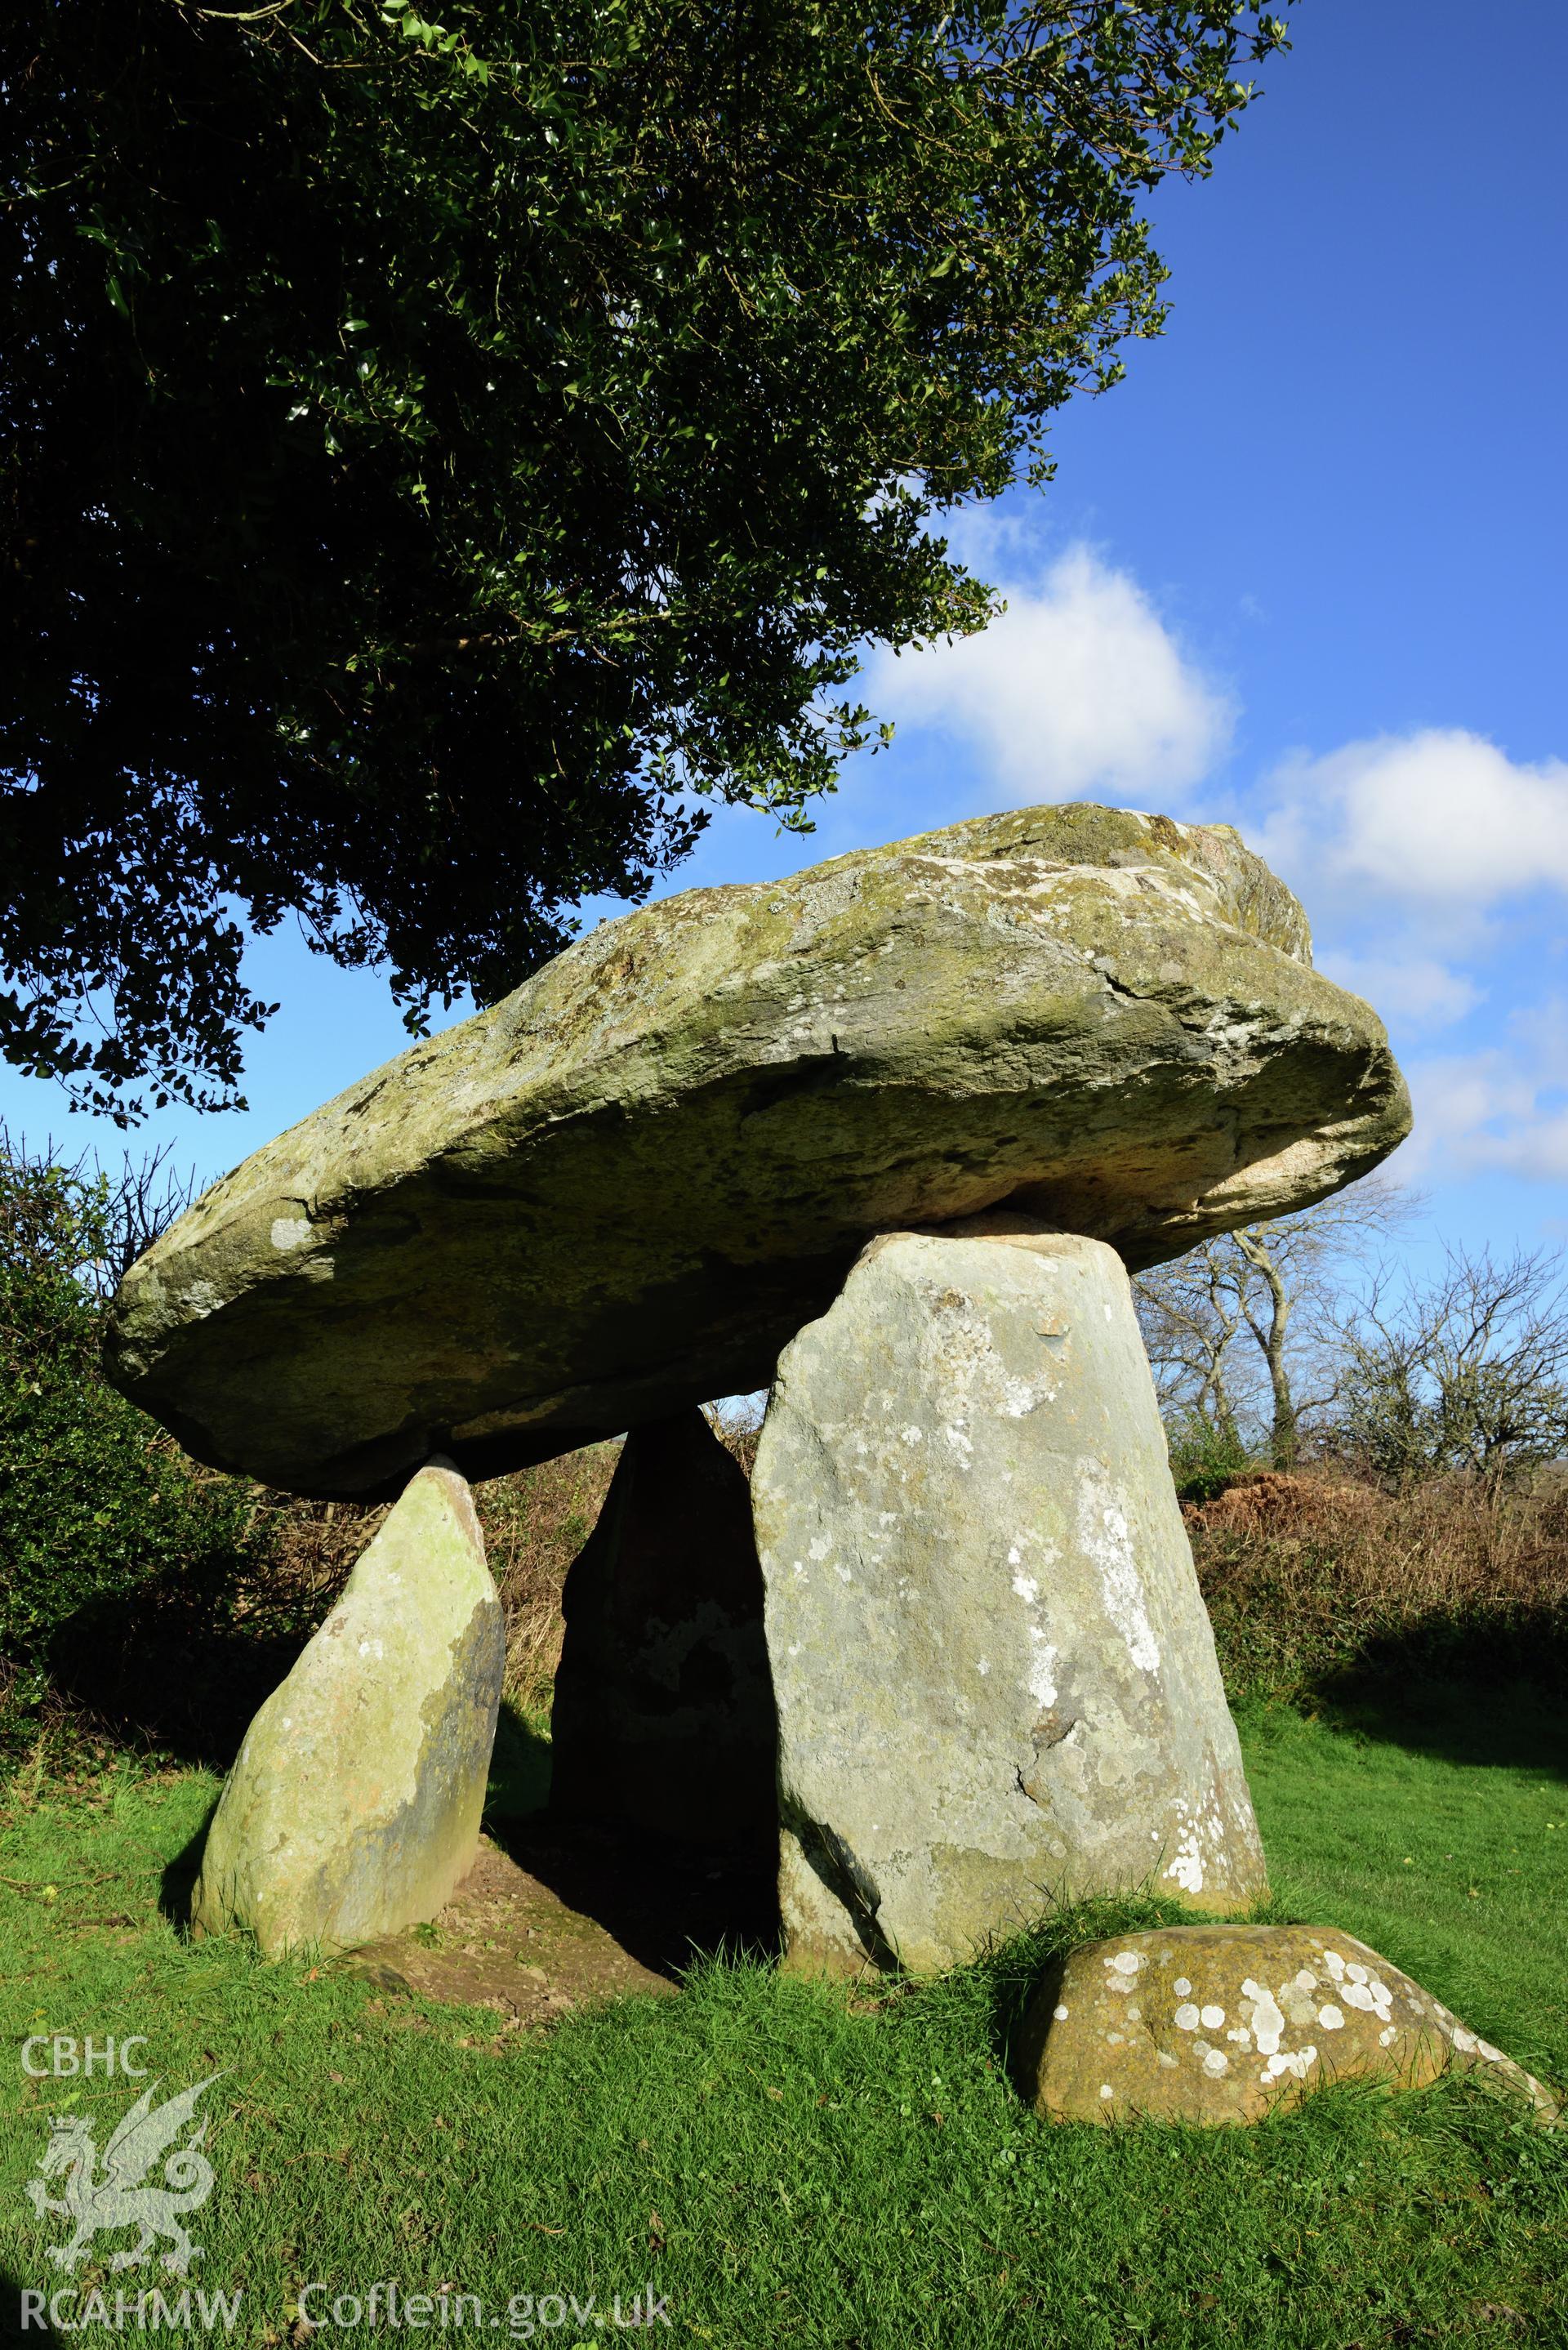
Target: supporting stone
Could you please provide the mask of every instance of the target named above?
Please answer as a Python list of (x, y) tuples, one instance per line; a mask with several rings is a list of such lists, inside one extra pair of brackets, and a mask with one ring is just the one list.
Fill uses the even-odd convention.
[(504, 1674), (504, 1624), (466, 1482), (448, 1466), (429, 1466), (415, 1475), (361, 1556), (332, 1613), (251, 1724), (209, 1829), (192, 1917), (197, 1932), (247, 1928), (268, 1955), (306, 1945), (345, 1950), (436, 1915), (475, 1857)]
[(776, 1833), (775, 1724), (763, 1623), (763, 1592), (745, 1476), (700, 1411), (694, 1409), (635, 1430), (628, 1438), (597, 1528), (568, 1573), (562, 1599), (566, 1628), (552, 1713), (552, 1809), (567, 1817), (595, 1819), (717, 1846), (772, 1841)]
[(1065, 1899), (1151, 1884), (1161, 1893), (1225, 1915), (1247, 1908), (1266, 1889), (1261, 1846), (1179, 1509), (1125, 1267), (1112, 1248), (1090, 1239), (993, 1228), (988, 1234), (895, 1233), (867, 1248), (829, 1314), (805, 1328), (782, 1356), (752, 1483), (779, 1727), (781, 1901), (790, 1963), (837, 1970), (874, 1964), (940, 1969)]

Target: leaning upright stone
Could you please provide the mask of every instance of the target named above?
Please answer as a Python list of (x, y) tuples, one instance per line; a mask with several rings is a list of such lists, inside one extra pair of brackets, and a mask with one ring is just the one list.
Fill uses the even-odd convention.
[(798, 1967), (947, 1966), (1064, 1900), (1144, 1885), (1205, 1910), (1244, 1910), (1265, 1888), (1263, 1859), (1122, 1261), (1099, 1241), (1013, 1231), (982, 1236), (897, 1233), (869, 1245), (828, 1315), (805, 1327), (782, 1356), (753, 1482), (780, 1740), (781, 1902), (790, 1962)]
[(449, 1467), (429, 1466), (415, 1475), (360, 1558), (332, 1613), (251, 1724), (209, 1830), (192, 1917), (197, 1932), (247, 1928), (268, 1955), (307, 1945), (344, 1950), (435, 1915), (473, 1862), (503, 1684), (505, 1627), (471, 1495), (464, 1480)]
[(745, 1475), (699, 1409), (635, 1429), (628, 1437), (597, 1524), (567, 1575), (563, 1596), (566, 1635), (552, 1709), (552, 1810), (566, 1817), (594, 1819), (712, 1846), (759, 1845), (770, 1855), (776, 1840), (775, 1729), (763, 1623), (763, 1591)]

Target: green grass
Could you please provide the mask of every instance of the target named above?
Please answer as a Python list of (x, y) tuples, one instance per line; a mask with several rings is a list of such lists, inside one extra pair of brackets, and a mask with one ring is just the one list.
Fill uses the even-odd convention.
[[(902, 2350), (918, 2345), (1293, 2345), (1568, 2343), (1568, 2133), (1546, 2133), (1477, 2081), (1401, 2097), (1341, 2087), (1249, 2132), (1042, 2126), (1020, 2104), (1005, 2075), (1005, 2026), (1045, 1938), (872, 2006), (753, 1967), (702, 1969), (679, 2001), (629, 2001), (533, 2040), (495, 2041), (494, 2018), (386, 1998), (333, 1969), (260, 1963), (238, 1942), (187, 1944), (157, 1908), (162, 1877), (199, 1832), (215, 1782), (119, 1766), (91, 1784), (39, 1793), (0, 1833), (0, 2000), (12, 2048), (28, 2029), (151, 2036), (147, 2059), (172, 2087), (220, 2067), (210, 2143), (219, 2185), (195, 2223), (204, 2285), (244, 2288), (235, 2340), (303, 2343), (294, 2314), (302, 2281), (363, 2293), (374, 2281), (480, 2294), (505, 2340), (513, 2295), (667, 2296), (670, 2341)], [(1477, 2027), (1538, 2070), (1568, 2074), (1561, 1925), (1568, 1851), (1568, 1777), (1548, 1719), (1517, 1700), (1477, 1699), (1401, 1731), (1371, 1710), (1314, 1722), (1280, 1711), (1245, 1718), (1250, 1765), (1282, 1913), (1342, 1924), (1407, 1967)], [(100, 2147), (132, 2085), (22, 2082), (0, 2090), (0, 2260), (12, 2282), (46, 2282), (45, 2230), (22, 2197), (50, 2112), (72, 2096), (101, 2114)], [(533, 2338), (562, 2345), (617, 2338), (569, 2314)], [(1137, 1906), (1069, 1920), (1073, 1936), (1156, 1918)]]
[(1436, 1685), (1397, 1706), (1342, 1703), (1328, 1720), (1307, 1721), (1286, 1706), (1241, 1711), (1249, 1770), (1277, 1900), (1293, 1916), (1337, 1924), (1357, 1934), (1440, 1995), (1469, 2023), (1532, 2071), (1558, 2081), (1568, 2076), (1568, 1750), (1560, 1702), (1528, 1686), (1473, 1690)]

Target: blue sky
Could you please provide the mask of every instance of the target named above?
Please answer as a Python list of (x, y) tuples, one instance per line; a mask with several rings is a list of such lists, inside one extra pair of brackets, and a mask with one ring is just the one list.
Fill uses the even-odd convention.
[[(1562, 0), (1519, 0), (1486, 21), (1457, 0), (1301, 0), (1293, 54), (1268, 67), (1265, 93), (1205, 184), (1165, 191), (1156, 211), (1174, 309), (1165, 339), (1129, 348), (1127, 383), (1059, 420), (1056, 484), (960, 523), (959, 538), (1009, 597), (1009, 611), (981, 640), (870, 665), (867, 698), (898, 725), (893, 751), (854, 762), (806, 842), (740, 811), (722, 814), (673, 885), (757, 879), (996, 806), (1082, 796), (1234, 822), (1301, 892), (1324, 967), (1371, 997), (1388, 1022), (1417, 1101), (1417, 1131), (1394, 1165), (1429, 1194), (1429, 1232), (1503, 1244), (1568, 1237), (1568, 722), (1564, 621), (1568, 198), (1562, 166), (1561, 91), (1568, 82), (1568, 8)], [(283, 1009), (248, 1059), (249, 1111), (215, 1119), (168, 1115), (144, 1130), (211, 1175), (405, 1045), (383, 981), (331, 971), (285, 932), (254, 950), (254, 982)], [(30, 1136), (119, 1153), (114, 1131), (67, 1116), (55, 1089), (0, 1070), (0, 1114)]]

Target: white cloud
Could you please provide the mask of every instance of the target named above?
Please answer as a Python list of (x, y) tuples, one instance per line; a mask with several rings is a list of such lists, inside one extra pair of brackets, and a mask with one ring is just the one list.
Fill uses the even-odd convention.
[(1407, 1069), (1417, 1116), (1415, 1137), (1402, 1156), (1450, 1173), (1503, 1172), (1538, 1180), (1560, 1181), (1568, 1177), (1568, 1004), (1560, 996), (1520, 1007), (1509, 1017), (1502, 1037), (1472, 1052), (1417, 1059)]
[(1480, 913), (1504, 898), (1542, 886), (1568, 889), (1568, 762), (1517, 763), (1485, 737), (1459, 729), (1430, 730), (1358, 742), (1322, 757), (1297, 756), (1276, 772), (1266, 793), (1274, 801), (1256, 844), (1291, 876), (1313, 875), (1441, 910)]
[(1470, 1055), (1437, 1056), (1413, 1064), (1407, 1071), (1416, 1115), (1415, 1130), (1399, 1160), (1414, 1173), (1429, 1167), (1447, 1173), (1503, 1172), (1540, 1180), (1568, 1180), (1568, 1107), (1562, 1101), (1561, 1074), (1551, 1067), (1527, 1067), (1501, 1046), (1489, 1046)]
[(1001, 583), (1009, 608), (980, 636), (903, 654), (877, 653), (867, 666), (866, 700), (903, 724), (940, 729), (969, 738), (987, 766), (986, 795), (991, 806), (1103, 795), (1140, 804), (1181, 795), (1202, 779), (1229, 745), (1231, 720), (1230, 702), (1186, 658), (1137, 583), (1081, 544), (1069, 548), (1034, 584)]
[(1301, 893), (1324, 939), (1319, 960), (1327, 974), (1366, 997), (1394, 1027), (1397, 1048), (1488, 1005), (1490, 1036), (1474, 1051), (1406, 1056), (1416, 1110), (1416, 1131), (1400, 1164), (1454, 1175), (1494, 1171), (1549, 1181), (1568, 1175), (1568, 1065), (1561, 1005), (1506, 1012), (1521, 989), (1540, 984), (1554, 926), (1519, 903), (1531, 892), (1568, 890), (1568, 761), (1519, 762), (1475, 732), (1435, 728), (1355, 742), (1322, 757), (1296, 756), (1274, 773), (1258, 794), (1265, 820), (1242, 825), (1248, 838)]
[(1437, 1029), (1462, 1019), (1482, 1001), (1485, 992), (1468, 976), (1430, 955), (1416, 951), (1403, 958), (1388, 954), (1331, 951), (1316, 958), (1328, 978), (1371, 1002), (1385, 1019), (1403, 1021), (1414, 1026)]

